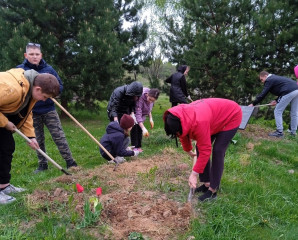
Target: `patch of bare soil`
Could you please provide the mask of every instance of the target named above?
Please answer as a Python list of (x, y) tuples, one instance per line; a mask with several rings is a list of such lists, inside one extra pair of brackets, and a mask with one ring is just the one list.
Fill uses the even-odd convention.
[[(57, 178), (53, 179), (47, 184), (52, 184), (54, 189), (47, 191), (37, 190), (27, 197), (28, 206), (36, 210), (45, 208), (45, 201), (48, 207), (52, 205), (54, 209), (55, 202), (68, 204), (71, 195), (75, 204), (75, 211), (80, 213), (83, 218), (84, 213), (83, 206), (87, 198), (96, 196), (95, 189), (86, 189), (90, 181), (99, 183), (105, 189), (99, 199), (103, 206), (103, 210), (98, 224), (103, 224), (107, 225), (111, 232), (104, 237), (93, 229), (90, 233), (96, 237), (108, 239), (127, 239), (131, 232), (138, 232), (151, 239), (175, 239), (176, 234), (186, 231), (193, 213), (193, 209), (189, 203), (171, 200), (169, 195), (156, 191), (148, 190), (148, 183), (144, 183), (141, 175), (147, 176), (154, 168), (156, 180), (164, 178), (170, 183), (185, 187), (188, 175), (191, 170), (192, 161), (190, 158), (189, 163), (181, 160), (185, 155), (180, 154), (169, 148), (164, 150), (164, 154), (145, 159), (133, 159), (122, 164), (114, 172), (114, 165), (110, 164), (102, 165), (97, 168), (90, 170), (77, 169), (71, 176), (63, 175)], [(63, 185), (73, 185), (79, 183), (86, 188), (83, 193), (71, 192), (63, 188)], [(57, 189), (57, 184), (61, 186)]]
[(272, 133), (272, 129), (265, 128), (256, 124), (248, 124), (245, 130), (239, 130), (239, 133), (244, 136), (248, 138), (250, 138), (254, 140), (262, 140), (279, 141), (282, 139), (274, 137), (269, 137), (268, 135), (271, 131)]
[(130, 232), (138, 232), (153, 239), (174, 239), (173, 234), (187, 229), (191, 214), (191, 210), (188, 204), (176, 202), (168, 199), (166, 196), (161, 196), (154, 192), (118, 192), (120, 193), (106, 195), (103, 201), (104, 209), (102, 216), (111, 227), (115, 239), (126, 239)]

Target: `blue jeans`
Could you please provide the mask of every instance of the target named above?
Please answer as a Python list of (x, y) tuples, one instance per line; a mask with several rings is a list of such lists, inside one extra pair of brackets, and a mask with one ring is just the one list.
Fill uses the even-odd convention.
[(298, 119), (298, 90), (295, 90), (281, 97), (275, 108), (274, 113), (276, 124), (277, 131), (282, 132), (283, 132), (283, 119), (282, 115), (284, 111), (288, 104), (291, 104), (291, 110), (290, 114), (291, 118), (291, 132), (295, 134), (297, 129)]

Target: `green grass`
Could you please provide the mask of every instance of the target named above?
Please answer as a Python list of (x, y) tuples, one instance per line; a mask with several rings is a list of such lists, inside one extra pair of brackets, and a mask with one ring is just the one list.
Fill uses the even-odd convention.
[[(298, 138), (291, 138), (287, 137), (281, 141), (258, 140), (258, 144), (252, 139), (247, 139), (240, 131), (235, 137), (238, 143), (230, 145), (226, 154), (225, 167), (220, 190), (216, 201), (200, 203), (194, 207), (198, 210), (198, 217), (192, 220), (189, 231), (177, 237), (181, 240), (193, 236), (197, 239), (253, 239), (281, 239), (292, 240), (297, 239), (298, 233), (298, 196), (296, 188), (298, 184)], [(37, 189), (50, 190), (53, 185), (44, 184), (49, 180), (62, 175), (60, 171), (50, 164), (50, 170), (36, 175), (32, 173), (37, 168), (37, 158), (35, 152), (30, 149), (22, 138), (15, 134), (16, 146), (11, 172), (12, 176), (11, 183), (28, 189), (27, 193), (14, 195), (18, 199), (14, 203), (0, 206), (0, 239), (98, 239), (90, 235), (88, 228), (77, 229), (76, 226), (83, 220), (74, 208), (75, 203), (71, 197), (67, 203), (54, 203), (54, 207), (48, 205), (47, 201), (41, 210), (35, 210), (34, 206), (26, 201), (26, 194), (31, 193)], [(107, 162), (100, 156), (98, 147), (71, 119), (63, 119), (62, 124), (74, 158), (82, 168), (90, 169)], [(159, 155), (165, 147), (171, 147), (180, 153), (184, 151), (180, 148), (176, 149), (174, 140), (169, 140), (163, 129), (162, 113), (170, 106), (167, 96), (162, 95), (155, 105), (153, 112), (155, 127), (151, 132), (151, 137), (144, 139), (143, 144), (144, 152), (141, 156), (146, 158), (155, 155)], [(176, 176), (178, 172), (168, 172), (162, 181), (156, 181), (161, 174), (160, 169), (152, 168), (147, 173), (138, 175), (139, 179), (143, 181), (142, 186), (168, 194), (180, 201), (186, 201), (187, 189), (187, 177), (184, 184), (185, 189), (181, 189), (178, 185), (170, 183), (167, 179)], [(77, 120), (94, 136), (99, 140), (104, 133), (108, 121), (104, 107), (100, 112), (92, 113), (81, 111), (70, 111)], [(65, 164), (47, 131), (46, 134), (47, 154), (64, 168)], [(71, 189), (74, 185), (64, 185), (60, 183), (55, 183), (55, 187)], [(255, 144), (253, 151), (246, 149), (246, 144), (250, 142)], [(268, 126), (263, 119), (251, 121), (255, 123)], [(87, 183), (92, 187), (98, 183), (98, 179), (93, 179)], [(96, 226), (98, 232), (105, 232), (105, 226)], [(144, 124), (149, 129), (149, 121)], [(28, 228), (29, 223), (36, 223)], [(295, 170), (292, 175), (289, 170)]]

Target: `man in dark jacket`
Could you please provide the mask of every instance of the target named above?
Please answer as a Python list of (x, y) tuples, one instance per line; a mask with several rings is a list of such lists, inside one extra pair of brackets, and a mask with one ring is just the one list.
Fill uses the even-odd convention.
[(131, 83), (132, 84), (121, 86), (116, 88), (111, 95), (108, 105), (107, 110), (110, 121), (116, 121), (120, 122), (121, 117), (125, 114), (129, 114), (129, 115), (135, 112), (135, 106), (136, 102), (140, 96), (141, 96), (143, 91), (143, 87), (141, 83), (136, 81), (135, 81)]
[(279, 97), (270, 103), (272, 106), (276, 105), (274, 112), (275, 119), (276, 123), (276, 127), (277, 127), (275, 132), (269, 134), (269, 136), (279, 137), (283, 137), (283, 120), (282, 115), (284, 111), (288, 104), (291, 104), (291, 135), (296, 136), (298, 113), (298, 87), (296, 82), (289, 78), (272, 74), (270, 74), (266, 71), (262, 71), (259, 76), (261, 81), (264, 85), (263, 91), (258, 95), (253, 103), (248, 106), (254, 106), (263, 100), (268, 93), (269, 92)]
[[(37, 141), (41, 149), (46, 153), (45, 146), (44, 125), (46, 125), (50, 133), (62, 156), (66, 162), (67, 168), (73, 167), (77, 166), (77, 165), (73, 158), (70, 150), (64, 133), (62, 127), (59, 117), (55, 109), (54, 103), (50, 98), (45, 101), (38, 101), (33, 109), (33, 122), (35, 130), (36, 136)], [(23, 63), (17, 66), (17, 68), (21, 68), (25, 70), (33, 69), (39, 73), (48, 73), (54, 75), (58, 80), (60, 84), (60, 93), (62, 92), (63, 86), (62, 82), (57, 73), (52, 67), (53, 66), (48, 65), (42, 57), (41, 48), (40, 44), (32, 43), (28, 43), (26, 47), (26, 53), (24, 53), (25, 59)], [(37, 173), (48, 169), (47, 159), (38, 152), (37, 153), (39, 164), (38, 168), (34, 172)]]
[(170, 93), (170, 102), (172, 103), (172, 107), (178, 105), (178, 103), (187, 103), (187, 99), (191, 100), (190, 96), (187, 91), (187, 86), (185, 77), (188, 73), (190, 68), (187, 65), (183, 65), (178, 67), (178, 71), (165, 80), (166, 83), (170, 83), (171, 84)]

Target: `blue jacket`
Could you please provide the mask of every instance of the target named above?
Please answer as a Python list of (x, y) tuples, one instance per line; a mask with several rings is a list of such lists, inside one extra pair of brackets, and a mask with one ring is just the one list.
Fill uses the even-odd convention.
[[(16, 68), (21, 68), (25, 70), (35, 69), (38, 73), (48, 73), (53, 75), (58, 79), (60, 86), (60, 93), (62, 92), (63, 88), (63, 84), (60, 78), (57, 73), (53, 68), (53, 67), (49, 65), (45, 62), (42, 58), (38, 66), (30, 63), (26, 58), (23, 63), (17, 66)], [(35, 114), (44, 114), (48, 112), (53, 111), (55, 110), (55, 106), (53, 101), (50, 99), (45, 100), (47, 101), (38, 101), (35, 105), (32, 111)]]
[(264, 87), (261, 93), (258, 95), (253, 103), (253, 105), (255, 105), (262, 101), (266, 96), (269, 92), (279, 97), (275, 100), (278, 102), (282, 96), (286, 95), (293, 91), (298, 90), (298, 87), (296, 82), (290, 78), (285, 77), (272, 74), (268, 77), (267, 78), (264, 83)]
[[(106, 134), (101, 138), (100, 142), (105, 149), (114, 157), (118, 156), (122, 157), (127, 156), (134, 156), (134, 151), (129, 151), (124, 148), (123, 143), (126, 136), (125, 137), (124, 131), (121, 127), (118, 122), (114, 121), (109, 123), (106, 129)], [(108, 160), (111, 160), (104, 151), (100, 148), (100, 152), (103, 157)]]

